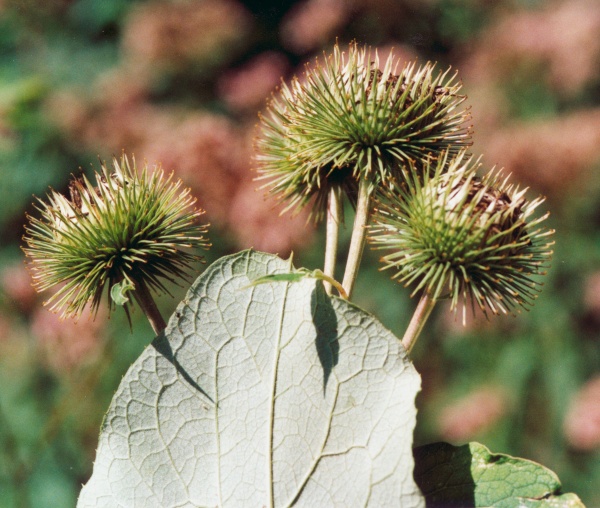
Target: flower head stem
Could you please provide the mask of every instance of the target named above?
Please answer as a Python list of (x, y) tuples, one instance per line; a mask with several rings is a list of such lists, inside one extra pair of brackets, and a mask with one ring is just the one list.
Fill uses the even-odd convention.
[(412, 350), (414, 345), (430, 315), (435, 305), (436, 301), (429, 293), (425, 292), (421, 298), (414, 313), (403, 337), (402, 343), (409, 355)]
[(356, 208), (356, 212), (351, 239), (344, 276), (342, 284), (349, 298), (351, 298), (361, 260), (366, 238), (366, 227), (369, 220), (371, 204), (371, 191), (369, 181), (365, 178), (361, 178), (358, 188), (358, 198)]
[(133, 293), (135, 299), (147, 318), (156, 335), (159, 335), (166, 328), (166, 324), (146, 284), (142, 281), (139, 280)]
[[(337, 187), (332, 187), (329, 192), (326, 228), (326, 241), (324, 267), (324, 274), (329, 277), (334, 278), (337, 255), (337, 250), (339, 235), (339, 228), (342, 212), (342, 204), (340, 191)], [(332, 291), (332, 285), (328, 282), (324, 282), (326, 292), (330, 295)]]

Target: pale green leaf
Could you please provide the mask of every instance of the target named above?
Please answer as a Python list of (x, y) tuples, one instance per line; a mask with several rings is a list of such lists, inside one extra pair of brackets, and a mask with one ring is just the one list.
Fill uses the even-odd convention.
[(251, 282), (250, 286), (254, 286), (267, 283), (278, 282), (299, 282), (306, 278), (311, 278), (328, 282), (334, 286), (342, 298), (348, 299), (348, 295), (342, 285), (337, 281), (324, 273), (320, 269), (310, 270), (301, 268), (292, 272), (271, 274), (259, 277)]
[(428, 508), (437, 508), (453, 506), (512, 508), (585, 508), (576, 494), (561, 493), (561, 484), (556, 474), (539, 464), (529, 460), (512, 457), (508, 455), (491, 453), (484, 445), (473, 442), (459, 447), (444, 443), (435, 443), (417, 448), (415, 452), (415, 480), (425, 496)]
[(292, 506), (423, 506), (423, 500), (413, 480), (412, 436), (416, 414), (414, 400), (421, 381), (399, 341), (368, 313), (343, 300), (326, 296), (321, 282), (309, 277), (294, 283), (278, 282), (249, 286), (251, 282), (264, 275), (290, 272), (290, 264), (272, 255), (247, 251), (216, 261), (195, 283), (170, 320), (165, 334), (158, 337), (127, 372), (114, 398), (103, 425), (93, 475), (80, 494), (78, 507), (97, 507)]
[(110, 295), (113, 302), (118, 305), (123, 306), (130, 300), (126, 293), (136, 288), (134, 286), (129, 280), (125, 279), (119, 283), (114, 284), (111, 288)]

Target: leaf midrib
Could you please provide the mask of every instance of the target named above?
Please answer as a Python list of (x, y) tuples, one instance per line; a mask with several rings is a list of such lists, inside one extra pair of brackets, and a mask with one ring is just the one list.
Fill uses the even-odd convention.
[(269, 506), (274, 507), (274, 492), (273, 469), (273, 453), (274, 417), (277, 381), (278, 367), (281, 354), (280, 348), (288, 294), (291, 283), (286, 283), (281, 307), (279, 323), (276, 339), (276, 343), (273, 345), (274, 349), (274, 358), (272, 370), (271, 387), (271, 395), (269, 405), (269, 424), (268, 441), (267, 482), (268, 480), (267, 490), (269, 493)]

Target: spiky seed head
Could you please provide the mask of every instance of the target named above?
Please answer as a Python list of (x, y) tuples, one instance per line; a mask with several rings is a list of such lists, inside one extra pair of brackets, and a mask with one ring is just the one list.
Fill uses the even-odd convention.
[(436, 160), (430, 160), (424, 170), (409, 173), (424, 176), (405, 179), (404, 184), (386, 192), (377, 205), (369, 238), (374, 248), (389, 251), (382, 259), (385, 269), (397, 270), (392, 277), (405, 285), (414, 287), (413, 295), (423, 290), (436, 300), (448, 296), (455, 311), (462, 301), (463, 317), (468, 303), (495, 314), (513, 312), (520, 307), (530, 308), (539, 291), (540, 282), (537, 276), (544, 274), (552, 255), (550, 236), (554, 233), (542, 225), (548, 214), (532, 219), (533, 212), (545, 200), (540, 197), (530, 201), (525, 198), (526, 189), (521, 189), (509, 183), (509, 178), (493, 169), (480, 179), (475, 173), (480, 164), (462, 153), (454, 156), (446, 154)]
[[(168, 292), (162, 281), (184, 277), (191, 263), (202, 258), (189, 249), (210, 247), (206, 238), (207, 226), (199, 223), (199, 217), (205, 212), (195, 207), (195, 200), (188, 189), (181, 189), (181, 181), (173, 181), (173, 175), (165, 176), (160, 166), (150, 171), (146, 163), (140, 171), (136, 170), (135, 160), (124, 155), (119, 159), (114, 158), (112, 171), (103, 163), (100, 172), (95, 172), (96, 186), (84, 176), (72, 179), (69, 186), (69, 198), (51, 189), (46, 201), (38, 198), (36, 206), (40, 217), (29, 216), (24, 239), (27, 245), (24, 249), (36, 290), (42, 291), (57, 287), (57, 291), (45, 303), (54, 311), (62, 311), (62, 316), (78, 317), (88, 302), (96, 314), (103, 292), (107, 295), (110, 308), (115, 307), (109, 292), (117, 284), (134, 290), (140, 284), (155, 292), (161, 291)], [(126, 301), (124, 307), (129, 316), (130, 303)]]
[(264, 186), (288, 204), (285, 210), (301, 208), (316, 196), (316, 202), (312, 214), (317, 220), (323, 217), (329, 189), (333, 186), (340, 188), (355, 202), (359, 178), (368, 178), (371, 190), (392, 178), (402, 178), (402, 169), (410, 160), (420, 160), (445, 150), (455, 153), (470, 144), (470, 129), (465, 123), (469, 117), (468, 110), (459, 108), (466, 98), (458, 93), (461, 86), (449, 69), (439, 74), (431, 62), (419, 67), (415, 61), (399, 67), (400, 62), (392, 51), (381, 67), (377, 52), (353, 43), (345, 53), (337, 44), (331, 54), (307, 68), (302, 79), (293, 78), (290, 84), (282, 84), (278, 94), (272, 98), (267, 111), (261, 118), (259, 134), (256, 141), (255, 160), (260, 179), (268, 180)]

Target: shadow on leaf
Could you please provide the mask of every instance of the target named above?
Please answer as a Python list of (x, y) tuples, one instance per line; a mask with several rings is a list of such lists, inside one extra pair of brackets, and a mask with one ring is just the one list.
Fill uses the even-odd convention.
[(455, 447), (446, 443), (434, 443), (416, 448), (413, 453), (415, 461), (414, 478), (426, 499), (426, 508), (444, 508), (475, 507), (475, 482), (471, 473), (472, 454), (469, 445)]
[(316, 331), (316, 335), (315, 344), (318, 356), (323, 369), (323, 393), (325, 394), (328, 381), (331, 374), (332, 370), (338, 362), (339, 350), (337, 318), (331, 302), (331, 298), (326, 293), (323, 287), (323, 283), (318, 282), (311, 294), (311, 310), (312, 318)]
[(209, 400), (210, 402), (214, 404), (214, 400), (203, 390), (182, 366), (177, 359), (174, 354), (170, 343), (164, 332), (157, 336), (151, 344), (156, 350), (160, 354), (174, 366), (174, 367), (187, 383)]

